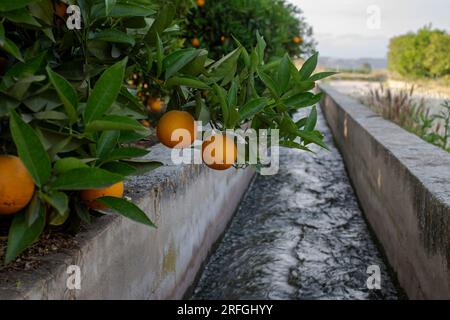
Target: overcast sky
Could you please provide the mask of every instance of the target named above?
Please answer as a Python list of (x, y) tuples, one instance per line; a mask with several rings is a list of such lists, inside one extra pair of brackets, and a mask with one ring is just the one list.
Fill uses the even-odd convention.
[[(355, 58), (366, 57), (377, 58), (386, 56), (389, 39), (393, 36), (416, 30), (425, 25), (432, 23), (434, 27), (450, 31), (450, 0), (288, 0), (299, 6), (303, 11), (308, 23), (314, 27), (315, 39), (319, 42), (318, 49), (322, 56), (328, 56), (340, 58)], [(377, 20), (378, 12), (380, 17), (378, 25)]]

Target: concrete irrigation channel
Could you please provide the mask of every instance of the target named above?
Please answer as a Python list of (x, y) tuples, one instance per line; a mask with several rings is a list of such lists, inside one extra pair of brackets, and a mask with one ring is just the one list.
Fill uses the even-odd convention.
[[(346, 173), (343, 161), (333, 142), (332, 135), (320, 111), (318, 129), (324, 132), (330, 151), (315, 148), (316, 155), (296, 150), (282, 149), (280, 162), (281, 166), (279, 173), (273, 176), (257, 176), (243, 200), (229, 228), (205, 268), (192, 297), (194, 299), (397, 299), (399, 295), (387, 267), (366, 223)], [(366, 273), (370, 266), (379, 266), (381, 277), (381, 290), (368, 290), (367, 280), (370, 275)]]

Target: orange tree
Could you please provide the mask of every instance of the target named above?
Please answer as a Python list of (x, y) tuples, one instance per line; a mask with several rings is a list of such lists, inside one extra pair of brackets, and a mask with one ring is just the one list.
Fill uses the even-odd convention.
[(299, 8), (283, 0), (204, 0), (196, 2), (197, 6), (191, 10), (187, 17), (187, 27), (185, 31), (185, 36), (189, 45), (208, 49), (213, 58), (219, 58), (236, 48), (233, 37), (239, 40), (247, 50), (251, 50), (255, 43), (255, 34), (257, 30), (264, 38), (269, 40), (265, 57), (281, 56), (286, 52), (291, 56), (309, 55), (313, 52), (315, 43), (312, 37), (312, 28), (306, 24)]
[[(207, 50), (191, 48), (180, 49), (177, 25), (174, 21), (177, 7), (170, 5), (158, 6), (157, 2), (149, 0), (93, 0), (89, 1), (3, 0), (0, 4), (0, 149), (0, 162), (18, 170), (1, 170), (0, 197), (0, 215), (8, 214), (4, 219), (11, 220), (5, 262), (9, 263), (37, 239), (46, 227), (57, 226), (74, 229), (82, 223), (90, 223), (90, 210), (101, 210), (106, 207), (123, 216), (150, 226), (155, 225), (139, 207), (122, 198), (124, 178), (157, 168), (161, 163), (143, 160), (150, 150), (137, 147), (136, 143), (152, 132), (138, 121), (147, 120), (150, 114), (145, 105), (150, 98), (163, 100), (168, 111), (181, 110), (194, 119), (210, 122), (217, 129), (235, 128), (249, 121), (253, 128), (280, 128), (282, 145), (308, 150), (308, 145), (314, 143), (323, 146), (321, 133), (314, 130), (317, 115), (314, 109), (308, 117), (294, 123), (291, 114), (297, 109), (315, 104), (321, 97), (308, 92), (314, 87), (314, 82), (331, 74), (326, 72), (312, 75), (317, 63), (317, 54), (313, 55), (298, 72), (287, 55), (268, 64), (264, 63), (266, 44), (258, 34), (256, 47), (249, 51), (236, 41), (237, 48), (218, 61), (209, 60)], [(17, 193), (25, 206), (18, 206), (16, 211), (1, 209), (15, 196), (4, 181), (32, 183), (28, 198), (24, 200), (25, 192)], [(67, 12), (67, 5), (78, 4), (81, 20), (80, 29), (69, 30), (65, 21), (71, 17)], [(148, 95), (142, 96), (144, 79)], [(12, 160), (16, 154), (21, 160)], [(159, 120), (159, 114), (153, 118)]]

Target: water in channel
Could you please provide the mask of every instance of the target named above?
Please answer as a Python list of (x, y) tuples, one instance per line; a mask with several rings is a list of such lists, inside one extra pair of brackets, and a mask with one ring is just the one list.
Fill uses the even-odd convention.
[[(318, 129), (324, 132), (330, 152), (315, 147), (316, 155), (296, 150), (282, 149), (280, 156), (280, 172), (275, 176), (257, 176), (244, 198), (223, 239), (208, 262), (191, 299), (397, 299), (398, 294), (379, 251), (370, 234), (346, 174), (343, 161), (332, 140), (331, 133), (319, 109)], [(379, 266), (381, 273), (381, 290), (369, 290), (366, 283), (369, 276), (366, 272), (370, 265)]]

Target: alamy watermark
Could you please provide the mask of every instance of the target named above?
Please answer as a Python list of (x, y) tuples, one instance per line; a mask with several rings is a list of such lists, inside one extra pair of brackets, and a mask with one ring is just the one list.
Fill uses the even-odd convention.
[(381, 271), (379, 266), (377, 265), (371, 265), (367, 267), (366, 273), (370, 275), (367, 279), (366, 284), (368, 289), (371, 290), (381, 290)]
[(81, 10), (79, 6), (75, 5), (70, 5), (69, 7), (68, 5), (66, 12), (68, 16), (67, 20), (66, 21), (66, 25), (69, 30), (79, 30), (82, 28), (81, 23)]
[(377, 5), (371, 5), (369, 6), (368, 6), (366, 11), (367, 15), (366, 25), (368, 29), (373, 30), (377, 30), (381, 29), (381, 8)]
[(77, 265), (71, 265), (67, 268), (66, 272), (68, 275), (68, 277), (66, 281), (66, 285), (67, 289), (72, 290), (81, 290), (81, 270), (79, 266)]

